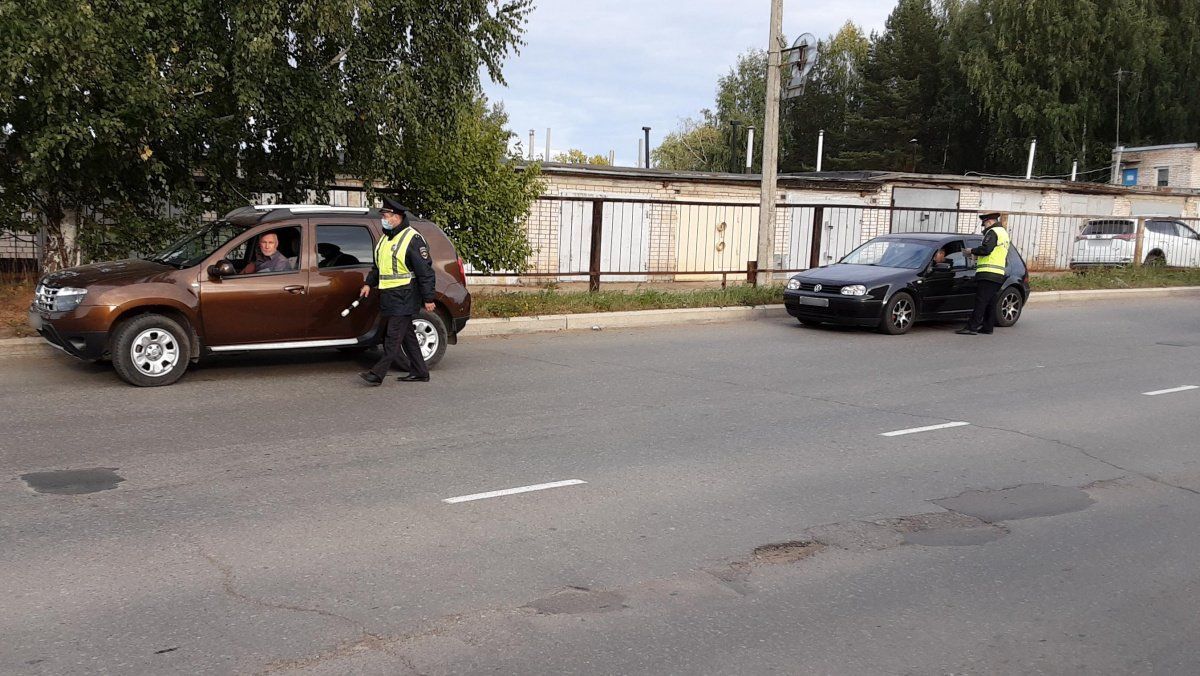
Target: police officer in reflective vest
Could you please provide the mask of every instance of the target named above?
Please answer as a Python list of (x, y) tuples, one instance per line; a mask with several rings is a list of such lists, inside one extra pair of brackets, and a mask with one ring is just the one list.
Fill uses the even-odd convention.
[(976, 294), (974, 311), (967, 325), (955, 333), (963, 335), (989, 334), (993, 333), (996, 311), (996, 299), (1007, 275), (1006, 268), (1011, 239), (1007, 231), (1000, 222), (1000, 214), (992, 212), (980, 215), (985, 233), (982, 245), (970, 250), (976, 258)]
[(426, 311), (434, 312), (435, 278), (427, 243), (409, 224), (409, 209), (388, 197), (380, 211), (383, 234), (376, 246), (374, 265), (360, 291), (360, 297), (367, 297), (374, 285), (380, 289), (380, 315), (386, 331), (383, 356), (370, 370), (358, 375), (372, 386), (381, 384), (393, 362), (409, 373), (397, 380), (429, 382), (429, 372), (413, 327), (413, 318), (423, 306)]

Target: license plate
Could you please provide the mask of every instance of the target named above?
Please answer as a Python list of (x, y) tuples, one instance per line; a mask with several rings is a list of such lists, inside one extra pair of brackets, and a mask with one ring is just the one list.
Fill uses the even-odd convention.
[(798, 304), (804, 305), (822, 307), (829, 307), (829, 300), (825, 298), (803, 297), (804, 296), (798, 298)]

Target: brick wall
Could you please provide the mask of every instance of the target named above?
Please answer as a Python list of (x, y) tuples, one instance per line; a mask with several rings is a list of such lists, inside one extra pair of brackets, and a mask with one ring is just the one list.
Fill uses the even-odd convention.
[(1200, 150), (1185, 147), (1156, 150), (1126, 152), (1122, 154), (1122, 168), (1138, 168), (1137, 187), (1157, 187), (1158, 168), (1163, 167), (1168, 168), (1168, 188), (1200, 189)]

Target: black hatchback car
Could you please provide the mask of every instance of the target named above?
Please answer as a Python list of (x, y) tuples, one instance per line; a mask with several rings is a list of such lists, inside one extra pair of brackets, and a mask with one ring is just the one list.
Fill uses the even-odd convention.
[[(983, 236), (942, 233), (905, 233), (881, 236), (866, 242), (835, 264), (802, 272), (790, 278), (785, 291), (785, 305), (788, 312), (803, 324), (813, 326), (825, 323), (877, 328), (882, 332), (895, 335), (906, 333), (916, 321), (967, 319), (973, 310), (976, 289), (975, 260), (968, 250), (981, 245)], [(996, 326), (1006, 327), (1015, 324), (1030, 293), (1027, 268), (1014, 246), (1008, 255), (1007, 274), (996, 304)]]

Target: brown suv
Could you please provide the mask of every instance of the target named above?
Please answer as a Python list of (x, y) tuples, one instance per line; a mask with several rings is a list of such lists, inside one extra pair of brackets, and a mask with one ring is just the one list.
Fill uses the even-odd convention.
[[(191, 362), (213, 353), (334, 347), (349, 350), (369, 348), (381, 342), (377, 291), (346, 315), (372, 265), (374, 246), (381, 234), (379, 212), (362, 208), (309, 205), (267, 205), (239, 208), (146, 260), (134, 259), (86, 265), (47, 274), (40, 281), (29, 315), (30, 324), (51, 344), (80, 359), (111, 360), (119, 377), (136, 386), (170, 385), (181, 377)], [(436, 312), (421, 312), (414, 321), (425, 360), (431, 366), (439, 361), (469, 319), (471, 300), (461, 259), (442, 230), (430, 221), (410, 220), (429, 245), (436, 275)], [(265, 235), (272, 234), (286, 265), (275, 258), (279, 271), (247, 272)], [(262, 248), (271, 249), (271, 237)]]

